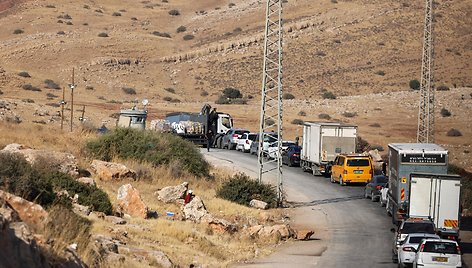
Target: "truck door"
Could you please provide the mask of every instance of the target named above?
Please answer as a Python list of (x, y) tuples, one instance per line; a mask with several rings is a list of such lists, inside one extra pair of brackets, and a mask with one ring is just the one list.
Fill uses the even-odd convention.
[(432, 178), (422, 177), (411, 177), (411, 183), (409, 197), (409, 217), (413, 217), (430, 218), (434, 217), (434, 214), (432, 206), (434, 201), (433, 198), (434, 198), (435, 186)]
[(460, 181), (454, 180), (436, 179), (437, 188), (436, 196), (435, 215), (436, 215), (435, 222), (437, 228), (444, 228), (448, 229), (453, 228), (458, 228), (458, 218), (460, 206), (459, 200), (460, 196)]

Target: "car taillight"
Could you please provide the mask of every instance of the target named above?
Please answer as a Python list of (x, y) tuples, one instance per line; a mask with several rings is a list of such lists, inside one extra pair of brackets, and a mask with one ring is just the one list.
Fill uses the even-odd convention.
[(422, 252), (423, 252), (424, 246), (426, 245), (422, 244), (419, 251)]
[(414, 251), (414, 248), (412, 247), (403, 247), (402, 249), (403, 251), (412, 252)]
[(369, 171), (369, 175), (370, 173), (372, 176), (373, 172), (373, 170), (372, 167)]
[(232, 137), (239, 137), (239, 135), (237, 134), (233, 134)]
[(249, 140), (246, 140), (246, 144), (249, 144)]
[(298, 157), (300, 155), (298, 154), (293, 154), (294, 157)]
[(381, 190), (382, 188), (382, 186), (376, 186), (374, 187), (378, 190)]
[(457, 244), (456, 248), (459, 255), (461, 254), (461, 251), (459, 246)]

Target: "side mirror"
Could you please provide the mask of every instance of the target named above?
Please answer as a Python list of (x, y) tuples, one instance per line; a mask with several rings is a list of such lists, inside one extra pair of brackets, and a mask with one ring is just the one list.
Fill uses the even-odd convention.
[(389, 230), (393, 233), (395, 233), (396, 230), (393, 228), (392, 228)]

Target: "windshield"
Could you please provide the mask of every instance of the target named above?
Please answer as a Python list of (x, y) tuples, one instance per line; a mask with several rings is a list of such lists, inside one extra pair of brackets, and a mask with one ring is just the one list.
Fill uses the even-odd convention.
[(255, 141), (258, 135), (256, 134), (250, 134), (249, 136), (248, 134), (248, 139), (254, 141)]
[(367, 159), (351, 159), (347, 160), (347, 166), (370, 166), (369, 160)]
[(440, 242), (434, 241), (436, 242), (426, 242), (424, 245), (423, 252), (441, 253), (450, 254), (458, 254), (458, 252), (457, 247), (455, 243), (447, 242)]
[(229, 117), (220, 117), (221, 121), (221, 124), (227, 128), (232, 128), (232, 122)]
[(435, 232), (434, 227), (432, 223), (410, 222), (411, 223), (406, 222), (405, 224), (404, 222), (403, 228), (401, 232), (405, 234), (414, 233), (425, 233), (434, 234)]

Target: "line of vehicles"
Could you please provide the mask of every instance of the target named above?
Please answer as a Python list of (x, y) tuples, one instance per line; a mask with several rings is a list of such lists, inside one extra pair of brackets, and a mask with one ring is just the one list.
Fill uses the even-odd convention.
[[(206, 104), (199, 113), (190, 113), (184, 112), (168, 114), (165, 119), (159, 119), (151, 121), (151, 129), (173, 133), (200, 145), (207, 146), (209, 130), (213, 134), (210, 146), (223, 149), (236, 150), (257, 155), (261, 141), (264, 156), (274, 158), (280, 153), (283, 164), (291, 166), (299, 166), (305, 171), (317, 176), (329, 177), (330, 181), (343, 186), (347, 184), (358, 183), (365, 185), (364, 196), (385, 206), (388, 214), (392, 217), (392, 222), (398, 227), (390, 229), (394, 234), (392, 253), (392, 260), (398, 263), (399, 267), (411, 266), (416, 267), (462, 267), (459, 243), (461, 180), (460, 176), (448, 174), (448, 151), (436, 144), (394, 143), (388, 145), (388, 169), (382, 167), (382, 174), (375, 175), (374, 165), (371, 155), (363, 153), (356, 153), (358, 137), (358, 126), (334, 122), (306, 122), (303, 126), (302, 142), (282, 141), (282, 149), (278, 151), (276, 135), (264, 135), (265, 140), (259, 141), (260, 135), (241, 128), (233, 128), (233, 120), (229, 114), (218, 112)], [(117, 125), (124, 127), (135, 127), (144, 129), (147, 113), (137, 109), (123, 110)]]

